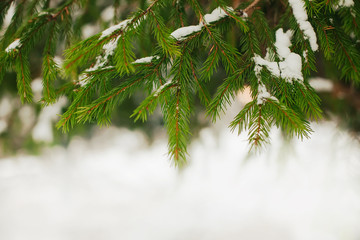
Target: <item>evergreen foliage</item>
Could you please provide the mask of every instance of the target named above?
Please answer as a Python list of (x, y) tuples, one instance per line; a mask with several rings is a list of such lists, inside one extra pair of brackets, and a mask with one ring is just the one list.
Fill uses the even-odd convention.
[[(244, 107), (230, 124), (231, 129), (240, 131), (249, 130), (249, 141), (253, 147), (258, 147), (269, 141), (269, 129), (275, 125), (290, 136), (308, 138), (311, 131), (309, 120), (321, 119), (320, 99), (308, 82), (311, 73), (317, 70), (317, 57), (322, 56), (336, 66), (342, 78), (357, 86), (360, 82), (360, 2), (349, 0), (312, 0), (264, 1), (260, 0), (246, 1), (235, 6), (233, 1), (218, 0), (207, 3), (196, 0), (165, 0), (139, 1), (140, 9), (120, 21), (118, 15), (114, 15), (115, 24), (101, 32), (83, 40), (79, 36), (79, 20), (75, 15), (83, 9), (88, 9), (97, 1), (85, 0), (64, 0), (60, 1), (44, 0), (5, 0), (0, 2), (0, 28), (12, 3), (16, 6), (11, 22), (1, 37), (0, 44), (0, 81), (7, 71), (15, 71), (17, 75), (17, 89), (22, 102), (32, 102), (31, 83), (32, 79), (29, 58), (35, 45), (42, 44), (43, 105), (54, 103), (59, 96), (66, 95), (70, 102), (57, 126), (67, 132), (79, 123), (96, 122), (102, 125), (110, 124), (113, 111), (125, 100), (138, 91), (145, 91), (147, 96), (134, 111), (132, 117), (136, 120), (146, 121), (159, 105), (169, 137), (169, 153), (175, 164), (181, 166), (186, 162), (186, 148), (191, 132), (189, 122), (194, 109), (194, 101), (199, 98), (212, 121), (216, 121), (239, 92), (249, 85), (253, 99)], [(65, 46), (64, 63), (60, 66), (54, 58), (60, 46)], [(151, 41), (152, 49), (138, 51), (135, 46), (141, 46), (141, 41)], [(215, 74), (223, 69), (227, 78), (217, 79)], [(115, 14), (121, 6), (120, 1), (113, 1)], [(215, 93), (209, 88), (210, 82), (215, 82), (217, 86)], [(151, 52), (151, 56), (142, 55), (143, 52)], [(228, 32), (234, 33), (229, 37)]]

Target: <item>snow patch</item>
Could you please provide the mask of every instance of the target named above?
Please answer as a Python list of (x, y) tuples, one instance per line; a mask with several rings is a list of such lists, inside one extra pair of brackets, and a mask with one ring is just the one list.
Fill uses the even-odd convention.
[[(119, 36), (115, 39), (113, 39), (103, 46), (104, 54), (104, 56), (100, 55), (96, 57), (96, 60), (95, 65), (83, 71), (85, 72), (89, 72), (96, 71), (100, 69), (105, 69), (105, 66), (108, 62), (108, 58), (113, 55), (118, 43), (120, 36)], [(89, 78), (86, 74), (82, 74), (79, 76), (79, 80), (78, 84), (82, 86), (82, 87), (86, 85), (88, 82)], [(110, 69), (113, 66), (109, 66)]]
[(37, 15), (38, 17), (46, 15), (51, 15), (51, 13), (46, 11), (41, 11), (43, 12), (39, 12)]
[(303, 32), (305, 36), (305, 38), (309, 40), (311, 48), (313, 51), (317, 51), (318, 49), (317, 39), (316, 34), (312, 26), (308, 20), (308, 16), (306, 12), (305, 4), (304, 4), (303, 0), (289, 0), (289, 3), (292, 8), (293, 12), (294, 15), (300, 28)]
[(225, 12), (226, 11), (229, 12), (229, 11), (233, 11), (235, 10), (231, 7), (226, 7), (225, 11), (224, 11), (224, 9), (220, 7), (219, 7), (215, 9), (209, 14), (204, 15), (203, 19), (205, 22), (206, 23), (212, 23), (218, 21), (223, 18), (227, 17), (228, 16), (226, 12)]
[(257, 76), (261, 73), (262, 67), (266, 67), (270, 71), (272, 75), (283, 78), (290, 83), (294, 79), (303, 81), (302, 68), (302, 61), (301, 56), (297, 54), (290, 51), (292, 33), (291, 29), (284, 33), (282, 27), (276, 31), (276, 39), (275, 46), (277, 50), (278, 55), (281, 61), (280, 62), (276, 62), (269, 60), (270, 56), (269, 49), (266, 55), (265, 59), (256, 54), (253, 58), (256, 65), (254, 70)]
[(260, 56), (255, 54), (253, 60), (255, 64), (254, 71), (259, 80), (257, 103), (259, 105), (263, 104), (265, 99), (272, 99), (278, 101), (275, 97), (271, 96), (271, 94), (267, 91), (265, 86), (261, 83), (261, 79), (260, 75), (263, 67), (266, 67), (269, 72), (274, 76), (285, 79), (286, 81), (291, 82), (295, 79), (296, 80), (303, 80), (302, 69), (302, 60), (301, 56), (297, 54), (290, 51), (292, 33), (291, 29), (284, 33), (283, 29), (281, 28), (276, 31), (276, 40), (275, 45), (279, 59), (283, 61), (279, 61), (281, 62), (272, 61), (274, 58), (273, 54), (269, 48), (266, 54), (265, 59)]
[[(220, 7), (219, 7), (215, 9), (209, 14), (207, 14), (203, 16), (203, 22), (197, 25), (193, 25), (180, 28), (172, 32), (171, 34), (176, 40), (180, 41), (184, 40), (188, 36), (196, 32), (197, 32), (201, 31), (204, 26), (204, 24), (209, 24), (217, 21), (228, 16), (224, 10)], [(228, 11), (234, 11), (234, 9), (230, 7), (223, 7)]]
[(158, 96), (164, 88), (172, 83), (171, 79), (170, 81), (168, 81), (164, 84), (159, 87), (154, 93), (154, 97)]
[(123, 21), (116, 25), (112, 26), (107, 29), (103, 31), (101, 36), (100, 39), (102, 39), (110, 35), (114, 32), (118, 30), (122, 30), (126, 28), (130, 23), (132, 21), (132, 17), (131, 19), (127, 19)]
[(271, 99), (275, 101), (278, 101), (278, 99), (270, 94), (267, 90), (265, 86), (261, 83), (260, 83), (258, 87), (258, 91), (257, 102), (258, 105), (262, 105), (266, 99)]
[[(265, 66), (271, 73), (273, 75), (277, 77), (281, 77), (280, 72), (280, 70), (277, 62), (271, 62), (264, 59), (258, 55), (255, 54), (255, 55), (253, 58), (254, 61), (257, 66)], [(254, 71), (258, 73), (257, 75), (261, 72), (262, 68), (263, 67), (258, 68)]]
[(289, 30), (288, 31), (284, 33), (283, 30), (284, 29), (280, 29), (276, 31), (276, 40), (275, 44), (274, 44), (277, 50), (278, 56), (279, 56), (281, 60), (283, 60), (289, 56), (291, 52), (290, 50), (291, 42), (291, 38), (293, 34), (293, 31)]
[(150, 63), (155, 57), (155, 59), (159, 59), (159, 56), (149, 56), (147, 57), (141, 58), (134, 61), (133, 63), (135, 64), (146, 63)]
[(186, 39), (186, 37), (196, 32), (202, 31), (201, 30), (203, 26), (201, 24), (199, 25), (194, 25), (180, 28), (171, 33), (171, 36), (175, 38), (176, 40), (181, 41), (185, 39)]
[(301, 56), (295, 53), (290, 53), (289, 55), (284, 61), (280, 62), (279, 61), (279, 65), (281, 73), (281, 77), (289, 81), (294, 80), (292, 79), (303, 80), (302, 69), (302, 61)]
[[(103, 45), (104, 55), (100, 55), (96, 57), (96, 60), (95, 65), (85, 70), (84, 72), (89, 72), (99, 70), (100, 68), (104, 68), (104, 67), (108, 62), (108, 58), (114, 54), (116, 47), (117, 49), (118, 42), (120, 35), (115, 38), (112, 39), (107, 43)], [(111, 27), (103, 31), (101, 37), (99, 38), (100, 40), (110, 35), (116, 31), (121, 30), (125, 30), (131, 23), (133, 19), (134, 18), (130, 18), (123, 21), (118, 24)], [(80, 85), (82, 86), (86, 85), (88, 78), (85, 78), (80, 76)], [(138, 20), (134, 25), (134, 29), (135, 28), (140, 24), (140, 21), (144, 20), (147, 16), (144, 16)]]
[(20, 39), (17, 39), (11, 43), (11, 44), (4, 50), (8, 53), (16, 49), (20, 48), (22, 44), (21, 45)]
[[(360, 220), (359, 207), (360, 147), (353, 135), (335, 128), (336, 123), (313, 124), (314, 132), (309, 140), (294, 139), (290, 142), (283, 140), (281, 131), (274, 128), (271, 132), (272, 144), (261, 154), (248, 156), (247, 133), (231, 133), (226, 127), (228, 122), (222, 117), (214, 127), (202, 129), (188, 147), (191, 158), (188, 166), (181, 171), (171, 167), (167, 156), (167, 141), (165, 137), (157, 138), (150, 144), (146, 135), (142, 132), (112, 127), (100, 129), (91, 137), (74, 137), (66, 148), (58, 146), (51, 147), (38, 157), (18, 155), (0, 160), (0, 227), (0, 239), (52, 240), (75, 239), (79, 240), (148, 239), (164, 240), (175, 239), (207, 239), (326, 240), (360, 240), (359, 224)], [(236, 115), (240, 106), (233, 104), (230, 113)], [(164, 134), (162, 128), (157, 134)]]
[(116, 39), (113, 39), (103, 46), (103, 50), (105, 50), (105, 58), (107, 58), (109, 56), (113, 55), (114, 52), (117, 46), (117, 45), (119, 38), (118, 36)]
[(78, 84), (82, 87), (86, 86), (88, 82), (88, 75), (85, 73), (83, 73), (79, 75), (77, 84)]

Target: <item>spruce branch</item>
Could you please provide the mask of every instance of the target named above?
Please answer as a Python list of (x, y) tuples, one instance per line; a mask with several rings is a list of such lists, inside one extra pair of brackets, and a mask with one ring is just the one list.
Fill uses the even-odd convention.
[(144, 78), (148, 77), (146, 76), (144, 77), (137, 77), (129, 80), (117, 87), (112, 89), (111, 91), (97, 99), (97, 100), (86, 106), (82, 107), (78, 107), (77, 113), (77, 121), (80, 123), (91, 122), (95, 120), (100, 124), (108, 125), (110, 122), (110, 118), (113, 108), (115, 104), (119, 104), (135, 90)]
[[(155, 7), (159, 0), (154, 0), (150, 6), (146, 10), (138, 12), (134, 17), (125, 20), (119, 24), (108, 29), (102, 32), (102, 34), (97, 34), (85, 40), (80, 42), (70, 49), (66, 51), (66, 60), (64, 66), (68, 73), (70, 72), (80, 65), (84, 64), (91, 58), (97, 55), (102, 47), (107, 43), (111, 41), (116, 41), (121, 38), (123, 45), (128, 43), (127, 39), (125, 42), (125, 33), (134, 29), (139, 22), (148, 14), (153, 7)], [(120, 62), (116, 66), (122, 71), (129, 72), (133, 70), (127, 59), (130, 55), (124, 57), (124, 61)], [(125, 63), (125, 66), (120, 66), (121, 63)], [(123, 52), (127, 54), (124, 50)]]
[(20, 53), (15, 63), (15, 66), (17, 74), (17, 85), (20, 98), (23, 103), (26, 101), (28, 102), (32, 102), (32, 93), (30, 83), (31, 80), (30, 71), (28, 60), (26, 56), (24, 56)]
[(248, 76), (248, 72), (252, 65), (253, 64), (249, 64), (239, 69), (239, 70), (233, 75), (224, 80), (223, 84), (217, 89), (215, 96), (209, 104), (207, 113), (211, 118), (214, 123), (219, 116), (221, 112), (225, 113), (226, 109), (226, 105), (231, 103), (238, 91), (242, 89), (244, 85), (245, 76)]
[(207, 106), (209, 104), (210, 98), (209, 93), (206, 89), (206, 86), (204, 86), (203, 82), (197, 77), (193, 62), (194, 61), (190, 60), (191, 68), (193, 76), (197, 84), (199, 91), (200, 100), (202, 101), (205, 106)]
[(168, 91), (173, 88), (178, 87), (177, 85), (171, 82), (167, 82), (161, 86), (149, 96), (135, 109), (133, 114), (129, 117), (134, 117), (135, 122), (136, 121), (140, 119), (144, 122), (148, 119), (148, 113), (149, 115), (153, 113), (157, 106), (161, 97)]
[[(308, 120), (321, 118), (320, 99), (307, 81), (316, 68), (316, 64), (323, 55), (340, 69), (341, 76), (355, 83), (360, 83), (360, 55), (358, 39), (360, 35), (360, 5), (357, 1), (351, 6), (343, 6), (336, 0), (275, 2), (272, 8), (259, 0), (247, 1), (235, 9), (227, 5), (228, 1), (217, 0), (212, 3), (195, 0), (178, 1), (166, 0), (156, 0), (149, 3), (142, 2), (143, 9), (134, 12), (122, 21), (86, 39), (77, 42), (65, 50), (65, 61), (61, 67), (53, 60), (59, 46), (75, 40), (82, 24), (73, 13), (75, 6), (91, 7), (88, 0), (66, 0), (59, 2), (56, 8), (49, 9), (50, 1), (6, 0), (0, 2), (0, 27), (11, 3), (16, 3), (15, 13), (9, 27), (1, 39), (0, 66), (0, 81), (7, 71), (15, 70), (17, 86), (21, 101), (31, 101), (31, 72), (29, 60), (34, 47), (43, 47), (42, 56), (43, 98), (44, 105), (54, 102), (60, 95), (66, 95), (71, 102), (56, 126), (66, 131), (80, 123), (93, 122), (109, 125), (113, 111), (125, 100), (138, 91), (145, 95), (130, 117), (144, 121), (160, 106), (169, 139), (169, 156), (177, 166), (185, 165), (187, 146), (190, 135), (190, 118), (199, 103), (205, 106), (208, 116), (214, 122), (246, 85), (250, 89), (252, 100), (237, 115), (230, 125), (232, 130), (238, 128), (239, 133), (247, 129), (250, 143), (256, 149), (269, 141), (270, 129), (274, 126), (280, 128), (286, 135), (307, 138), (311, 132)], [(120, 1), (116, 0), (113, 5), (118, 9)], [(60, 67), (64, 68), (67, 75), (63, 76)], [(55, 89), (63, 80), (67, 82)], [(317, 44), (322, 55), (317, 53)], [(187, 25), (193, 21), (197, 25)], [(113, 21), (121, 17), (115, 16)], [(212, 11), (206, 12), (210, 7)]]

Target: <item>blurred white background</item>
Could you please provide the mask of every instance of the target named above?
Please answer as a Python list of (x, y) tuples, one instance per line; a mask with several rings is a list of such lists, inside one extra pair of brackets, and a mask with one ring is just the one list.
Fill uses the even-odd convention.
[(174, 168), (166, 156), (167, 148), (166, 138), (162, 137), (150, 144), (142, 133), (112, 127), (101, 129), (90, 139), (74, 138), (67, 149), (57, 146), (46, 149), (40, 157), (30, 156), (18, 156), (7, 159), (0, 159), (0, 240), (38, 240), (157, 239), (235, 239), (338, 240), (359, 240), (360, 233), (360, 146), (348, 133), (338, 130), (332, 121), (312, 125), (315, 131), (311, 139), (302, 141), (294, 139), (289, 143), (282, 140), (281, 133), (275, 128), (272, 132), (272, 144), (259, 155), (249, 156), (246, 134), (238, 136), (227, 129), (224, 120), (212, 128), (202, 130), (199, 138), (191, 143), (189, 150), (189, 165), (181, 171)]

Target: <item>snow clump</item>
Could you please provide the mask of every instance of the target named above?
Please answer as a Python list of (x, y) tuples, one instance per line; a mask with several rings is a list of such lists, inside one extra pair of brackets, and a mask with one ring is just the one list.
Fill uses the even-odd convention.
[[(215, 9), (209, 14), (207, 14), (203, 16), (203, 22), (197, 25), (193, 25), (180, 28), (172, 32), (171, 35), (173, 37), (177, 40), (180, 41), (184, 40), (188, 36), (194, 33), (201, 31), (204, 26), (204, 24), (209, 24), (218, 21), (223, 18), (227, 17), (228, 15), (224, 10), (223, 8), (219, 7)], [(234, 11), (234, 9), (230, 7), (226, 7), (226, 11)]]
[[(295, 53), (290, 51), (291, 42), (290, 40), (292, 36), (293, 32), (290, 30), (284, 33), (283, 29), (281, 28), (276, 31), (276, 40), (275, 45), (279, 58), (283, 61), (277, 62), (271, 61), (272, 59), (265, 59), (256, 54), (253, 58), (256, 65), (255, 72), (259, 75), (261, 70), (264, 66), (270, 71), (272, 75), (283, 78), (287, 81), (290, 82), (295, 79), (296, 80), (303, 80), (303, 76), (301, 71), (302, 67), (302, 61), (301, 56)], [(267, 55), (269, 55), (269, 49)]]
[(11, 43), (11, 44), (4, 50), (8, 53), (16, 49), (20, 48), (22, 44), (21, 45), (20, 39), (17, 39)]
[(305, 6), (303, 0), (289, 0), (289, 3), (292, 8), (294, 16), (300, 28), (303, 32), (305, 36), (305, 38), (309, 40), (311, 48), (313, 51), (317, 51), (318, 49), (317, 39), (316, 34), (312, 26), (308, 20), (308, 15), (307, 15)]

